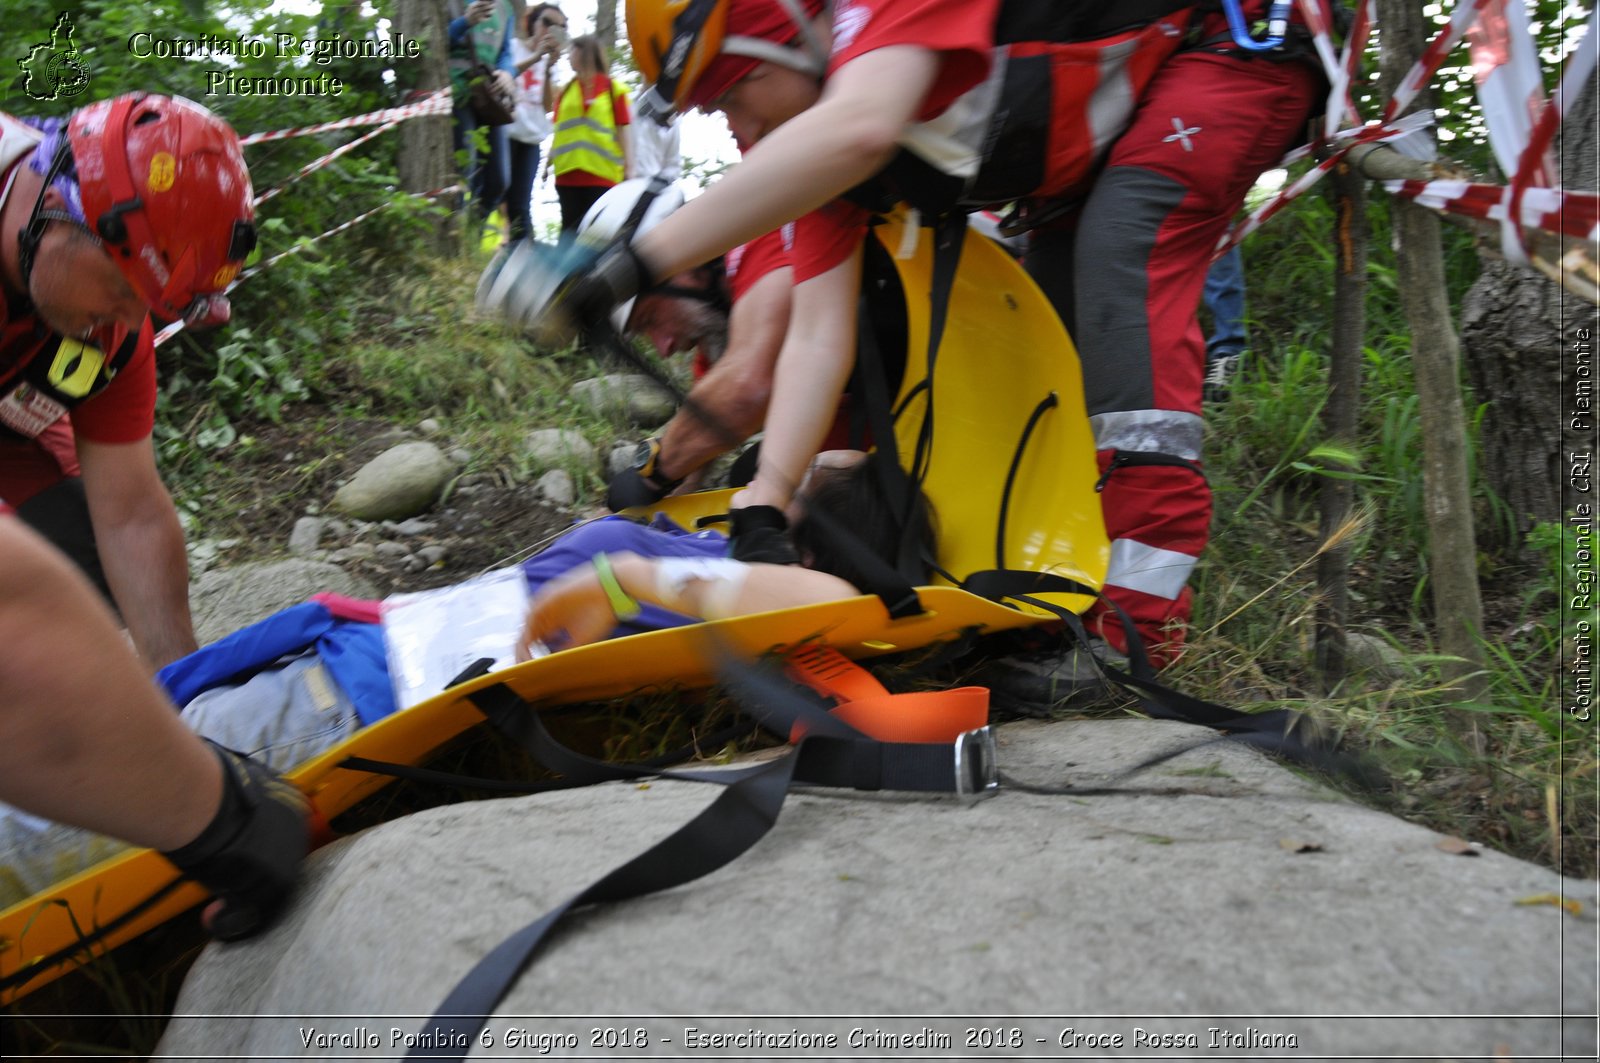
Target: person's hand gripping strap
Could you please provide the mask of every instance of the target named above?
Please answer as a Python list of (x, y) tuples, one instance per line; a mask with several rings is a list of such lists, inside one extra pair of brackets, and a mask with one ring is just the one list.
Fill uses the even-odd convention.
[(209, 920), (207, 930), (219, 940), (230, 941), (250, 936), (268, 927), (290, 898), (310, 842), (309, 805), (300, 792), (263, 764), (210, 742), (223, 768), (223, 795), (217, 813), (198, 837), (183, 847), (161, 854), (187, 875), (214, 892), (223, 904)]
[(480, 279), (476, 296), (478, 308), (532, 334), (542, 345), (556, 347), (568, 345), (587, 329), (604, 321), (617, 306), (639, 294), (653, 279), (649, 266), (628, 244), (619, 242), (601, 249), (580, 245), (554, 249), (531, 241), (518, 241), (510, 251), (496, 255)]
[(788, 522), (782, 510), (772, 506), (757, 505), (732, 510), (729, 515), (731, 555), (736, 561), (777, 564), (797, 564), (799, 559), (788, 533)]

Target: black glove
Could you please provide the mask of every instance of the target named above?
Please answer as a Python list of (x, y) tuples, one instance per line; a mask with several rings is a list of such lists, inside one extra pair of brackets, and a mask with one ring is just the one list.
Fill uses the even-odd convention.
[(731, 556), (738, 561), (778, 564), (798, 564), (798, 556), (787, 533), (788, 521), (781, 510), (771, 506), (751, 506), (730, 511), (729, 517), (731, 532)]
[(568, 345), (584, 331), (602, 322), (618, 305), (634, 297), (652, 281), (650, 268), (629, 245), (618, 242), (600, 250), (581, 245), (555, 249), (529, 241), (518, 241), (510, 252), (497, 256), (481, 276), (477, 291), (478, 308), (532, 333), (541, 343), (551, 347)]
[(226, 941), (247, 937), (267, 927), (289, 899), (300, 865), (309, 848), (309, 805), (302, 794), (267, 767), (243, 755), (211, 743), (223, 767), (223, 796), (215, 817), (192, 843), (162, 854), (187, 875), (214, 892), (224, 903), (208, 929), (214, 937)]
[(608, 484), (606, 504), (613, 512), (634, 507), (652, 505), (672, 492), (683, 482), (683, 478), (668, 480), (658, 473), (661, 450), (660, 439), (649, 439), (640, 443), (632, 465), (616, 474)]

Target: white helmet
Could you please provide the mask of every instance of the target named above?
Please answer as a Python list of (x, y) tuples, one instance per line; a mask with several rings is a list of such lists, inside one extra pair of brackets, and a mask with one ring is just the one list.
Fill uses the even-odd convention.
[[(631, 179), (618, 184), (606, 191), (591, 207), (580, 222), (577, 231), (577, 242), (599, 250), (619, 241), (630, 243), (659, 224), (686, 202), (683, 192), (668, 178), (659, 176)], [(619, 332), (625, 332), (635, 301), (630, 298), (615, 309), (612, 320)]]

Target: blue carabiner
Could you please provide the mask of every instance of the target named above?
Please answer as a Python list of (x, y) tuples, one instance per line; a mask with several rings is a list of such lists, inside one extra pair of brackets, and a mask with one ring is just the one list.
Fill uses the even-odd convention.
[(1292, 0), (1275, 0), (1270, 6), (1267, 19), (1267, 34), (1264, 40), (1258, 41), (1252, 37), (1244, 20), (1239, 0), (1223, 0), (1223, 6), (1234, 42), (1241, 48), (1251, 51), (1266, 51), (1281, 47), (1287, 34)]

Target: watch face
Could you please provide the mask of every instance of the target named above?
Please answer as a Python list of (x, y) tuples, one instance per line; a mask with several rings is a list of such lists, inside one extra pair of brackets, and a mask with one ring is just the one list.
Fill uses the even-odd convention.
[(655, 455), (655, 449), (649, 439), (638, 443), (631, 467), (636, 470), (643, 472), (651, 466)]

